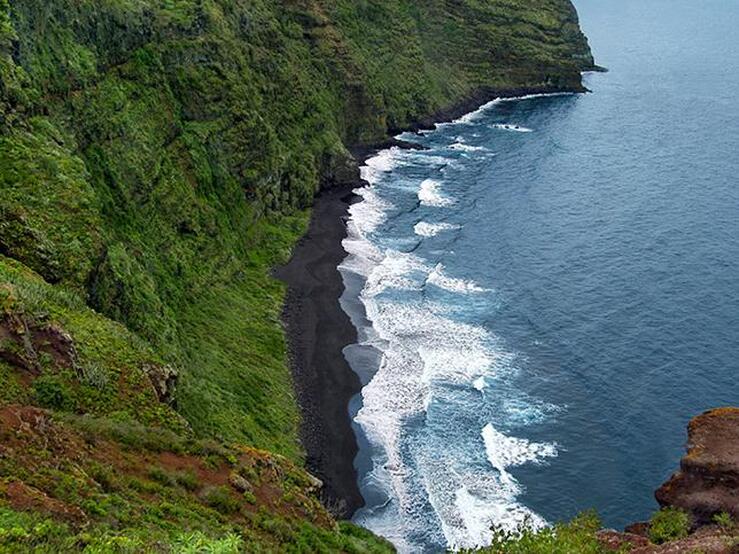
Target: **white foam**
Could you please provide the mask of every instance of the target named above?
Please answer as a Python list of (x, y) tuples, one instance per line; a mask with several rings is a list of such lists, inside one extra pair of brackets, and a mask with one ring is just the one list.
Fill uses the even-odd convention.
[(357, 188), (354, 192), (358, 195), (362, 197), (362, 201), (355, 203), (349, 207), (349, 212), (352, 220), (360, 233), (364, 235), (371, 233), (380, 225), (387, 220), (387, 212), (394, 207), (391, 203), (381, 198), (373, 186)]
[(446, 207), (454, 204), (454, 201), (442, 195), (439, 191), (441, 184), (439, 181), (432, 179), (427, 179), (422, 182), (418, 193), (418, 197), (422, 205), (434, 207)]
[(499, 102), (499, 99), (495, 99), (486, 103), (476, 110), (467, 114), (466, 114), (459, 118), (454, 120), (453, 123), (458, 124), (469, 124), (479, 119), (483, 116), (485, 112), (491, 108)]
[(544, 458), (557, 456), (557, 449), (555, 444), (547, 443), (533, 443), (521, 438), (510, 437), (496, 430), (491, 423), (482, 429), (482, 435), (485, 445), (487, 456), (491, 464), (500, 473), (501, 481), (518, 492), (519, 485), (506, 469), (512, 466), (516, 466), (531, 462), (539, 463)]
[(421, 221), (414, 226), (414, 231), (416, 235), (426, 237), (433, 237), (444, 231), (453, 230), (457, 230), (461, 228), (459, 225), (444, 223), (429, 223)]
[(362, 294), (366, 297), (373, 297), (390, 288), (398, 290), (420, 290), (425, 282), (429, 267), (417, 255), (387, 249), (381, 262), (374, 267), (368, 276), (366, 284)]
[(498, 102), (510, 102), (514, 101), (527, 100), (539, 98), (553, 97), (564, 96), (573, 96), (577, 93), (567, 92), (554, 92), (552, 93), (541, 93), (518, 96), (507, 97), (498, 99)]
[(534, 131), (532, 129), (517, 125), (513, 124), (492, 124), (491, 127), (512, 132), (529, 133)]
[(486, 292), (490, 290), (481, 287), (473, 281), (456, 278), (446, 275), (444, 265), (438, 264), (428, 276), (427, 282), (448, 291), (466, 294)]
[(473, 387), (477, 390), (481, 392), (483, 392), (486, 387), (487, 387), (487, 383), (484, 376), (482, 376), (478, 378), (473, 382)]
[(452, 144), (448, 148), (451, 150), (467, 152), (476, 152), (488, 150), (485, 147), (468, 145), (461, 142), (457, 142)]

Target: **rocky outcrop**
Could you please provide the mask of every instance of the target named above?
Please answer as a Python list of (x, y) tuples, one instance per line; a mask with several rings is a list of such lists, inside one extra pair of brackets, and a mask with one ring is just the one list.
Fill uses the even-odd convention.
[(32, 375), (37, 375), (41, 372), (43, 360), (47, 360), (57, 367), (78, 369), (76, 350), (71, 337), (62, 329), (56, 325), (20, 314), (9, 313), (0, 319), (0, 359)]
[(623, 533), (611, 530), (603, 530), (597, 535), (603, 547), (610, 551), (621, 551), (625, 549), (633, 554), (678, 554), (686, 552), (700, 552), (706, 554), (734, 554), (739, 552), (739, 450), (739, 408), (728, 407), (707, 411), (689, 422), (687, 452), (681, 461), (680, 469), (656, 491), (655, 496), (662, 508), (676, 508), (688, 514), (685, 530), (681, 533), (682, 537), (662, 544), (653, 544), (649, 537), (654, 538), (652, 526), (648, 521), (630, 524)]
[(178, 381), (179, 375), (177, 370), (169, 364), (144, 364), (143, 368), (150, 380), (159, 401), (170, 405), (174, 403), (175, 399), (176, 386)]
[(715, 515), (726, 512), (735, 519), (739, 519), (739, 408), (720, 408), (703, 413), (691, 421), (688, 428), (688, 451), (681, 461), (680, 468), (656, 493), (656, 498), (661, 506), (672, 506), (680, 508), (691, 514), (695, 526), (710, 523)]
[(736, 554), (735, 539), (731, 532), (714, 525), (702, 528), (685, 538), (659, 545), (653, 544), (645, 537), (629, 533), (621, 533), (614, 531), (602, 531), (597, 535), (601, 543), (608, 551), (621, 552), (627, 551), (631, 554), (677, 554), (690, 553), (713, 554)]

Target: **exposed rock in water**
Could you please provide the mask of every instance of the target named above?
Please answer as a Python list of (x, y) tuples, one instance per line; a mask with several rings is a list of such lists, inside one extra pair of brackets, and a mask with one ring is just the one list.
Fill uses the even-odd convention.
[(691, 421), (688, 428), (688, 453), (681, 461), (680, 468), (656, 493), (656, 497), (661, 506), (672, 506), (680, 508), (691, 514), (695, 525), (711, 523), (716, 514), (729, 513), (735, 520), (739, 518), (739, 408), (720, 408), (703, 413)]

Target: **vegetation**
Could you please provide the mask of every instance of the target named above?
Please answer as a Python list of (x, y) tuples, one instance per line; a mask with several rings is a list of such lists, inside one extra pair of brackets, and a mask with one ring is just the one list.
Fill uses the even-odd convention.
[(497, 530), (494, 534), (492, 543), (489, 547), (476, 551), (480, 554), (598, 554), (606, 551), (595, 534), (601, 528), (600, 521), (595, 513), (590, 512), (582, 514), (569, 522), (545, 528), (538, 531), (525, 524), (520, 529), (513, 531)]
[(683, 538), (688, 535), (690, 528), (690, 518), (687, 513), (677, 508), (669, 507), (661, 510), (655, 513), (650, 522), (649, 531), (649, 539), (656, 544), (661, 544)]
[(593, 64), (569, 0), (356, 1), (346, 0), (0, 0), (0, 416), (4, 448), (13, 443), (12, 454), (0, 456), (0, 550), (24, 552), (195, 551), (313, 551), (385, 552), (389, 545), (347, 524), (337, 525), (316, 501), (310, 478), (301, 469), (297, 408), (293, 398), (280, 319), (284, 290), (270, 275), (306, 228), (311, 200), (321, 185), (331, 185), (338, 167), (352, 167), (348, 147), (382, 139), (391, 131), (477, 93), (517, 89), (580, 89), (580, 70)]

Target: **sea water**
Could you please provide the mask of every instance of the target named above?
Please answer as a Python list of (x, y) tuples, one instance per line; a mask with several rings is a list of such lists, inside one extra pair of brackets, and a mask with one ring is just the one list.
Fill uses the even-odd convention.
[(359, 341), (344, 352), (365, 386), (350, 407), (361, 449), (356, 463), (367, 506), (356, 514), (355, 521), (391, 539), (403, 552), (422, 552), (486, 544), (494, 527), (541, 526), (595, 507), (607, 526), (618, 527), (646, 517), (656, 508), (652, 492), (679, 465), (688, 418), (710, 407), (739, 403), (739, 81), (739, 2), (676, 0), (582, 0), (576, 3), (597, 60), (612, 71), (584, 77), (593, 94), (541, 96), (495, 101), (453, 122), (440, 124), (432, 131), (401, 136), (424, 150), (386, 149), (367, 161), (362, 173), (370, 186), (356, 191), (362, 200), (352, 206), (345, 247), (349, 255), (340, 268), (347, 288), (341, 302), (359, 330)]

